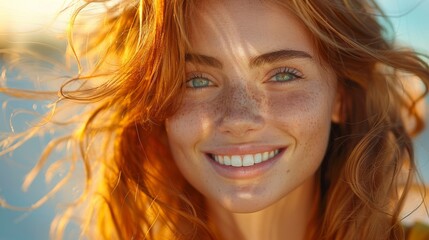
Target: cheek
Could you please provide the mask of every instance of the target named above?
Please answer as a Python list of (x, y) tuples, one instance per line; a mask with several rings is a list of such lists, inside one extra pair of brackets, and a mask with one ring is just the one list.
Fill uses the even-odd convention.
[(281, 95), (270, 98), (268, 117), (273, 124), (277, 126), (280, 131), (284, 132), (293, 139), (297, 147), (307, 151), (307, 154), (324, 155), (328, 142), (331, 124), (332, 98), (325, 89), (325, 92), (316, 91), (312, 92), (307, 91), (297, 92)]
[(213, 104), (191, 101), (184, 101), (182, 105), (176, 113), (171, 117), (167, 119), (165, 124), (170, 148), (175, 162), (180, 171), (185, 178), (194, 187), (204, 194), (207, 188), (217, 188), (210, 180), (208, 174), (205, 174), (211, 169), (207, 169), (208, 166), (201, 164), (202, 156), (198, 149), (199, 144), (204, 142), (211, 133), (211, 120), (215, 114), (216, 109), (213, 108)]
[(182, 105), (176, 113), (166, 121), (166, 128), (168, 137), (173, 147), (177, 145), (181, 146), (186, 145), (188, 146), (197, 144), (199, 140), (210, 134), (211, 119), (216, 115), (216, 109), (214, 109), (212, 104), (205, 102), (194, 102), (185, 100)]
[(316, 92), (301, 91), (297, 91), (286, 94), (278, 94), (271, 97), (267, 105), (269, 118), (274, 121), (287, 127), (289, 124), (291, 128), (297, 125), (305, 125), (308, 127), (313, 128), (317, 125), (319, 125), (321, 121), (325, 122), (330, 120), (330, 116), (332, 100), (328, 97)]

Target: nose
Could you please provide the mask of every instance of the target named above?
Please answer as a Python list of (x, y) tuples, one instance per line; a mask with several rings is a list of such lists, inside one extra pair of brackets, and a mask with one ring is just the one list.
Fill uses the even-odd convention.
[(221, 133), (236, 137), (243, 137), (264, 127), (264, 120), (261, 110), (262, 100), (262, 96), (255, 91), (252, 91), (244, 86), (235, 86), (224, 90), (222, 96), (223, 100), (218, 108), (222, 109), (220, 117), (218, 120), (218, 128)]

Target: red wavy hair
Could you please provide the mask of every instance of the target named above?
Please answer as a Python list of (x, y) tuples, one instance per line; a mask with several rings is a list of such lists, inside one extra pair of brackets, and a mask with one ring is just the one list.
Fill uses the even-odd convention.
[[(188, 16), (198, 8), (192, 1), (176, 0), (128, 0), (110, 6), (105, 13), (105, 21), (83, 38), (74, 27), (69, 30), (70, 49), (81, 67), (79, 75), (64, 84), (59, 93), (61, 103), (83, 103), (90, 106), (81, 119), (75, 132), (61, 141), (72, 141), (79, 149), (87, 174), (87, 189), (80, 200), (86, 201), (86, 223), (82, 225), (83, 233), (91, 237), (109, 239), (219, 239), (216, 227), (208, 219), (204, 198), (181, 175), (170, 155), (163, 120), (175, 113), (180, 103), (184, 88), (184, 68), (185, 54), (190, 48), (187, 37)], [(292, 11), (313, 34), (313, 41), (324, 61), (334, 67), (342, 94), (341, 122), (333, 125), (328, 152), (319, 170), (320, 200), (313, 220), (318, 227), (308, 232), (308, 239), (404, 239), (404, 233), (401, 224), (401, 210), (416, 173), (411, 137), (423, 129), (424, 125), (415, 105), (426, 96), (429, 83), (429, 68), (422, 55), (408, 49), (399, 49), (384, 35), (385, 31), (375, 17), (384, 15), (374, 0), (347, 0), (292, 0), (274, 2)], [(402, 87), (403, 73), (416, 77), (425, 85), (425, 91), (416, 97)], [(60, 239), (72, 214), (70, 210), (54, 221), (52, 235)], [(96, 59), (91, 69), (84, 69), (80, 63), (84, 56)], [(0, 92), (26, 98), (26, 94), (15, 89), (0, 88)], [(99, 4), (98, 1), (88, 1), (74, 15), (71, 26), (77, 22), (82, 10), (90, 4)], [(412, 119), (413, 125), (409, 130), (404, 119)], [(405, 110), (407, 117), (402, 117)]]

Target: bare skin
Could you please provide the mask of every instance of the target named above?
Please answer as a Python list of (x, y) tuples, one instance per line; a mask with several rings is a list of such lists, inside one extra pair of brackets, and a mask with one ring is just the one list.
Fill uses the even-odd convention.
[[(315, 184), (316, 174), (327, 149), (331, 122), (338, 119), (339, 103), (336, 78), (329, 67), (321, 63), (312, 43), (310, 34), (300, 21), (284, 8), (257, 1), (242, 0), (238, 1), (203, 1), (192, 21), (190, 39), (192, 48), (187, 57), (187, 90), (182, 104), (177, 113), (166, 121), (166, 129), (173, 157), (182, 174), (208, 200), (211, 219), (224, 239), (304, 239), (318, 194)], [(261, 163), (256, 160), (265, 154), (268, 156)]]

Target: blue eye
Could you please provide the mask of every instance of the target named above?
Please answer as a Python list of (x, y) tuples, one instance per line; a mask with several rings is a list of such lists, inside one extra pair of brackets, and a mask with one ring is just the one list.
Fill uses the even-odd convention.
[(212, 81), (202, 76), (201, 76), (195, 75), (197, 76), (193, 76), (188, 80), (186, 82), (186, 86), (189, 88), (202, 88), (209, 87), (213, 85)]
[(297, 79), (302, 78), (302, 75), (298, 70), (289, 68), (279, 68), (281, 69), (277, 69), (275, 73), (269, 80), (269, 81), (274, 82), (288, 82)]

